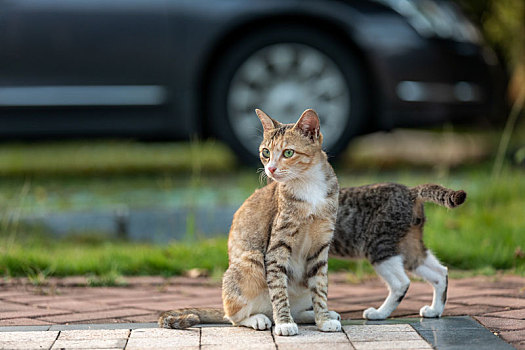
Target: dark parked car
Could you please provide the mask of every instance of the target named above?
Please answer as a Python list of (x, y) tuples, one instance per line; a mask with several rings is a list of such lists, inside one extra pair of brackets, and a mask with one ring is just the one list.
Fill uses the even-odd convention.
[(452, 2), (437, 0), (156, 0), (7, 0), (0, 2), (0, 138), (96, 136), (135, 136), (145, 138), (187, 138), (191, 136), (215, 136), (227, 142), (241, 157), (250, 158), (257, 153), (260, 125), (253, 111), (257, 106), (280, 120), (295, 121), (305, 108), (314, 108), (320, 114), (326, 147), (331, 154), (340, 153), (353, 135), (377, 130), (493, 116), (502, 98), (501, 76), (495, 55), (482, 44), (480, 34)]

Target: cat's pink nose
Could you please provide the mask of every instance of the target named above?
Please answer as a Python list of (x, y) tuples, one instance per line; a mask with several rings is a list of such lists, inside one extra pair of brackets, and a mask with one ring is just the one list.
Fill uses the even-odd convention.
[(275, 167), (268, 167), (268, 171), (272, 174), (278, 169)]

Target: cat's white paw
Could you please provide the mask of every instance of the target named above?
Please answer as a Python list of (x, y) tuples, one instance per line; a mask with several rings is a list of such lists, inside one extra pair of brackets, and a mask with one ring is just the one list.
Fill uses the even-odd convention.
[(337, 332), (341, 331), (341, 325), (340, 321), (335, 319), (331, 319), (331, 320), (324, 321), (323, 323), (318, 326), (319, 330), (323, 332)]
[(363, 312), (363, 318), (370, 320), (383, 320), (387, 318), (388, 316), (376, 309), (372, 307), (370, 307)]
[(424, 305), (420, 310), (420, 316), (428, 318), (436, 318), (441, 316), (441, 312), (437, 311), (437, 310), (427, 305)]
[(266, 330), (271, 328), (272, 324), (271, 320), (265, 315), (263, 314), (257, 314), (249, 317), (239, 323), (239, 324), (243, 326), (252, 328), (256, 330)]
[(333, 311), (329, 311), (328, 310), (330, 319), (340, 321), (341, 319), (341, 317), (337, 312)]
[(274, 332), (276, 335), (283, 336), (290, 336), (297, 335), (298, 333), (298, 327), (296, 323), (283, 323), (281, 324), (276, 324), (275, 327)]

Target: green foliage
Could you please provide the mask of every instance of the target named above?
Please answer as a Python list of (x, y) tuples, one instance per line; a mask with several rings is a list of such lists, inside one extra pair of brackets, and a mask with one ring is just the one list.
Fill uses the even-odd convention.
[(485, 174), (474, 173), (469, 176), (469, 184), (464, 184), (468, 194), (467, 202), (461, 207), (452, 211), (445, 210), (428, 205), (427, 210), (428, 223), (425, 234), (425, 240), (438, 256), (452, 268), (467, 269), (514, 269), (523, 270), (525, 261), (514, 253), (525, 248), (525, 219), (523, 213), (525, 206), (525, 201), (521, 195), (525, 189), (524, 174), (520, 171), (516, 172), (508, 171), (501, 176), (500, 181), (494, 182)]
[[(454, 172), (454, 176), (437, 180), (433, 173), (395, 172), (376, 172), (359, 175), (350, 175), (340, 171), (340, 184), (345, 186), (384, 181), (396, 181), (411, 185), (428, 182), (438, 182), (446, 186), (467, 191), (468, 197), (465, 204), (453, 210), (430, 204), (426, 204), (427, 223), (425, 227), (425, 242), (445, 264), (453, 269), (468, 270), (483, 274), (492, 274), (499, 270), (511, 271), (521, 274), (525, 273), (525, 219), (523, 212), (525, 205), (525, 174), (522, 168), (505, 169), (498, 181), (492, 181), (487, 166), (479, 166)], [(200, 239), (196, 237), (179, 242), (175, 241), (163, 246), (151, 244), (119, 241), (96, 235), (71, 236), (59, 239), (29, 227), (19, 226), (10, 226), (0, 232), (0, 274), (7, 276), (28, 276), (35, 285), (44, 284), (49, 276), (85, 275), (92, 285), (119, 285), (126, 282), (122, 276), (141, 275), (179, 275), (193, 268), (205, 269), (217, 281), (228, 266), (226, 238), (212, 239)], [(330, 259), (330, 270), (341, 270), (350, 271), (349, 280), (358, 281), (374, 272), (366, 261), (346, 261)]]
[(510, 68), (517, 66), (520, 62), (523, 63), (525, 52), (525, 2), (522, 0), (456, 0), (470, 17), (479, 25), (489, 45), (496, 49), (504, 59)]
[[(11, 143), (3, 144), (0, 154), (0, 175), (4, 176), (37, 175), (59, 175), (80, 174), (84, 175), (103, 174), (116, 174), (134, 172), (150, 173), (165, 172), (176, 172), (189, 173), (196, 177), (202, 173), (223, 171), (231, 169), (235, 164), (235, 159), (232, 153), (222, 144), (211, 141), (201, 142), (197, 140), (183, 143), (143, 143), (131, 141), (103, 141), (98, 142), (86, 141), (41, 142), (32, 146), (26, 143)], [(29, 147), (32, 151), (28, 152)]]
[[(34, 236), (18, 240), (7, 249), (3, 250), (0, 255), (0, 274), (7, 276), (28, 276), (36, 283), (40, 283), (50, 276), (86, 275), (92, 285), (119, 285), (125, 282), (120, 276), (143, 275), (179, 275), (192, 268), (197, 267), (212, 271), (216, 269), (226, 270), (227, 264), (227, 256), (226, 239), (213, 239), (188, 243), (178, 243), (174, 242), (166, 246), (160, 246), (151, 244), (110, 241), (94, 243), (80, 244), (70, 239), (56, 239)], [(5, 237), (0, 237), (0, 246), (4, 246)]]

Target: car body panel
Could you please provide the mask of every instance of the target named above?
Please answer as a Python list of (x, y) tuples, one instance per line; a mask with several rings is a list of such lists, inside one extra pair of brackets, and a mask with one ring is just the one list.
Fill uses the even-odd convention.
[[(389, 8), (374, 1), (298, 0), (78, 0), (5, 0), (0, 3), (0, 124), (0, 137), (104, 135), (186, 138), (196, 135), (214, 135), (206, 126), (206, 96), (207, 80), (217, 58), (229, 45), (240, 37), (275, 23), (306, 24), (332, 34), (360, 57), (369, 85), (371, 109), (366, 131), (457, 120), (492, 112), (502, 90), (496, 81), (500, 80), (497, 62), (490, 62), (479, 45), (422, 37), (400, 15)], [(109, 90), (98, 89), (92, 98), (110, 101), (106, 104), (81, 104), (82, 98), (88, 101), (85, 90), (78, 90), (79, 102), (68, 105), (29, 106), (2, 104), (2, 87), (114, 87)], [(436, 87), (453, 91), (457, 83), (466, 82), (476, 86), (479, 99), (475, 101), (407, 101), (399, 97), (399, 82), (426, 82), (428, 89)], [(144, 88), (142, 95), (151, 94), (151, 99), (137, 100), (135, 104), (124, 98), (126, 87)], [(26, 91), (26, 101), (33, 94), (42, 94), (42, 90)]]

